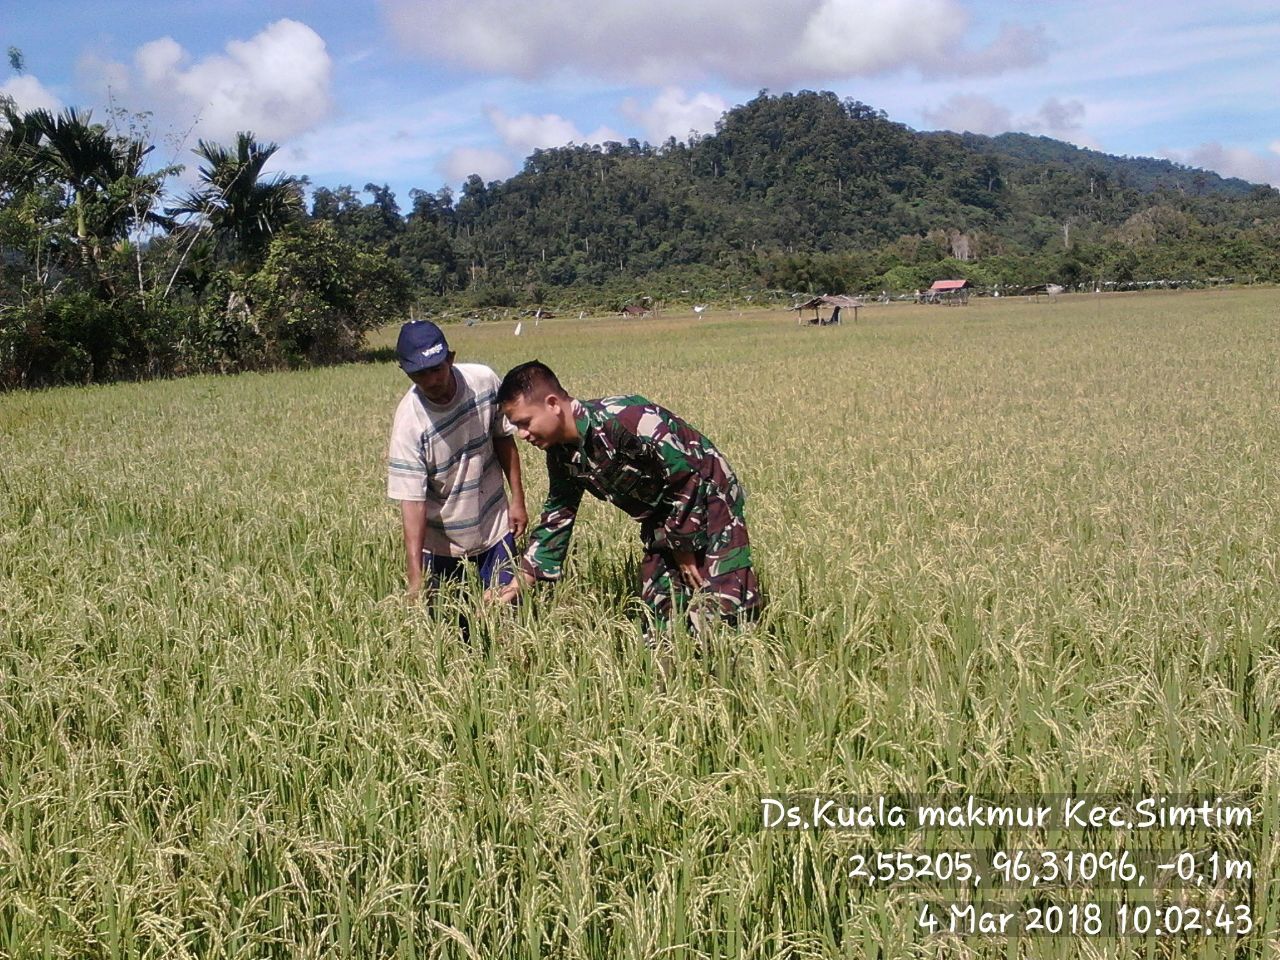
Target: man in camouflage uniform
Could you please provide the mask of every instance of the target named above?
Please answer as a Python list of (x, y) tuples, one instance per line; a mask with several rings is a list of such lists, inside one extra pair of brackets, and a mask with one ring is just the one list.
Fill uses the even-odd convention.
[(669, 622), (674, 611), (696, 615), (707, 609), (732, 622), (753, 617), (762, 600), (753, 568), (744, 510), (744, 493), (731, 467), (709, 439), (671, 412), (639, 396), (580, 401), (568, 396), (551, 370), (536, 360), (509, 370), (498, 391), (497, 403), (523, 439), (547, 451), (549, 491), (539, 526), (533, 531), (516, 580), (496, 595), (511, 602), (525, 584), (560, 578), (583, 491), (614, 504), (639, 522), (643, 551), (641, 597), (660, 623)]

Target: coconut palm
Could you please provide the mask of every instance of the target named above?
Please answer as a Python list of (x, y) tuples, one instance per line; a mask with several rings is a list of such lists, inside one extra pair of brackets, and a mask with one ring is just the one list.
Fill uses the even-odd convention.
[(241, 267), (251, 269), (260, 264), (273, 234), (303, 213), (302, 179), (282, 174), (263, 176), (264, 167), (278, 149), (275, 143), (259, 143), (252, 132), (240, 132), (233, 149), (202, 139), (194, 152), (204, 161), (198, 170), (203, 187), (189, 194), (178, 206), (167, 210), (172, 215), (187, 215), (201, 218), (214, 231), (220, 251)]

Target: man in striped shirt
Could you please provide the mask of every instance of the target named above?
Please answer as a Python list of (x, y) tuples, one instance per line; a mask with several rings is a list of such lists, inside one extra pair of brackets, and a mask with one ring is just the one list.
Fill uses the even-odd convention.
[[(514, 569), (514, 538), (524, 532), (528, 519), (513, 429), (495, 404), (499, 379), (492, 369), (479, 364), (457, 363), (440, 327), (428, 321), (411, 321), (402, 327), (396, 348), (401, 367), (415, 384), (401, 400), (395, 413), (388, 452), (388, 497), (400, 502), (406, 561), (406, 586), (411, 597), (421, 591), (425, 575), (430, 586), (440, 579), (462, 578), (468, 565), (474, 565), (485, 586), (503, 586), (511, 581)], [(510, 499), (504, 488), (503, 477), (510, 488)]]

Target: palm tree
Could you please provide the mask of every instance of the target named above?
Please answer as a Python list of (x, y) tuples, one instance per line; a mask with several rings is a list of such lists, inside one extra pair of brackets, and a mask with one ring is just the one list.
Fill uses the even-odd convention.
[(29, 115), (15, 111), (10, 104), (1, 104), (0, 111), (4, 121), (0, 125), (0, 200), (8, 200), (13, 194), (34, 182), (36, 176), (35, 155), (40, 139), (39, 131)]
[(112, 283), (104, 267), (104, 248), (126, 239), (132, 230), (147, 223), (168, 227), (172, 222), (152, 209), (169, 169), (143, 174), (143, 167), (152, 147), (138, 140), (111, 136), (103, 126), (91, 122), (91, 113), (72, 108), (55, 115), (46, 110), (34, 110), (18, 118), (6, 111), (10, 127), (3, 147), (26, 160), (25, 173), (31, 183), (42, 179), (70, 193), (67, 202), (74, 239), (83, 265), (109, 293)]
[(202, 217), (217, 237), (219, 249), (240, 267), (252, 269), (261, 263), (273, 234), (303, 214), (302, 180), (288, 175), (263, 176), (263, 168), (279, 148), (273, 143), (259, 143), (252, 132), (240, 132), (233, 150), (202, 139), (194, 152), (205, 162), (198, 169), (203, 188), (189, 194), (178, 206), (167, 210), (169, 214)]

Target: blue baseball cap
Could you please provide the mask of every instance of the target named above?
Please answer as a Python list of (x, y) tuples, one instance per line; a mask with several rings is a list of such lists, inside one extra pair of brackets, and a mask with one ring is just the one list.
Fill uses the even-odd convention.
[(396, 348), (401, 368), (409, 375), (437, 366), (446, 360), (449, 352), (448, 344), (442, 331), (436, 324), (422, 319), (405, 323), (401, 328)]

